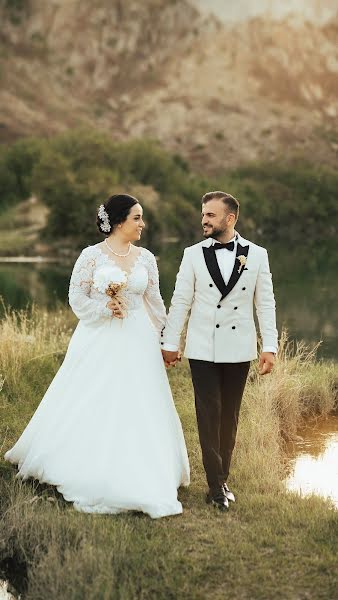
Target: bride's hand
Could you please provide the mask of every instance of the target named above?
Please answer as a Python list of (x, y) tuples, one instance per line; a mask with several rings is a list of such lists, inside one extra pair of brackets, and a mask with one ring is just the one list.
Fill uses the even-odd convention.
[(124, 314), (122, 309), (121, 304), (118, 300), (114, 299), (112, 299), (107, 303), (107, 307), (112, 311), (113, 318), (123, 319), (124, 318)]

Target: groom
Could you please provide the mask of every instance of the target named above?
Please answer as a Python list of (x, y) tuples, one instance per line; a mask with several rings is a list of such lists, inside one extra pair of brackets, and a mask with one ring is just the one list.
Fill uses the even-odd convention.
[(241, 237), (234, 229), (239, 215), (239, 202), (228, 193), (218, 191), (205, 194), (202, 199), (202, 225), (205, 240), (185, 249), (165, 328), (162, 332), (162, 351), (164, 360), (168, 365), (177, 362), (181, 334), (189, 312), (187, 335), (184, 354), (189, 360), (195, 396), (196, 414), (204, 468), (209, 488), (206, 501), (225, 511), (235, 499), (227, 484), (231, 459), (236, 437), (240, 406), (251, 361), (257, 357), (257, 342), (253, 311), (255, 304), (263, 346), (259, 361), (259, 371), (261, 375), (270, 373), (273, 367), (277, 348), (277, 335), (275, 313), (275, 303), (267, 253), (265, 249)]

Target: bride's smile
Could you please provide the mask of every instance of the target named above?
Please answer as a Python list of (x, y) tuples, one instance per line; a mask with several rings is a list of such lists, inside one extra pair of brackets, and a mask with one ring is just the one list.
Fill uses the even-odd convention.
[(131, 243), (140, 239), (143, 230), (145, 226), (143, 219), (143, 210), (140, 204), (138, 203), (131, 208), (127, 218), (123, 223), (119, 223), (112, 233), (107, 240), (121, 245)]

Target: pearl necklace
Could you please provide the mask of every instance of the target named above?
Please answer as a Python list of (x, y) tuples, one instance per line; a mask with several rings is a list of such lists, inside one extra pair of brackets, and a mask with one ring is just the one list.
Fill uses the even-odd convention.
[(129, 241), (129, 248), (126, 254), (120, 254), (116, 252), (111, 248), (106, 239), (104, 239), (104, 242), (108, 248), (115, 256), (122, 257), (126, 257), (130, 254), (131, 250), (131, 244)]

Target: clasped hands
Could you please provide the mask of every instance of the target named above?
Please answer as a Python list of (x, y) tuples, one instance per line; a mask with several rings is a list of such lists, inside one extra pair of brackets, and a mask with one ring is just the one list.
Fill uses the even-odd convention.
[[(162, 350), (162, 354), (165, 365), (166, 368), (175, 367), (177, 363), (181, 361), (182, 354), (181, 351), (170, 351)], [(114, 318), (123, 319), (124, 315), (122, 304), (117, 298), (113, 298), (107, 303), (107, 307), (111, 310)]]
[[(259, 359), (259, 374), (263, 375), (267, 374), (271, 372), (273, 368), (275, 360), (274, 354), (270, 352), (262, 352)], [(175, 367), (177, 363), (181, 361), (182, 354), (180, 350), (174, 351), (162, 350), (162, 354), (165, 365), (166, 368)], [(124, 313), (122, 308), (121, 303), (118, 299), (112, 299), (107, 303), (107, 307), (111, 309), (112, 313), (115, 318), (122, 319), (124, 318)]]
[(175, 367), (177, 363), (181, 361), (182, 354), (179, 350), (175, 351), (161, 350), (163, 358), (165, 365), (166, 369), (172, 366)]
[[(271, 352), (262, 352), (259, 359), (259, 375), (264, 375), (272, 372), (275, 360), (275, 355)], [(162, 354), (163, 358), (166, 368), (169, 368), (171, 366), (176, 366), (176, 363), (181, 360), (182, 355), (180, 351), (172, 351), (162, 350)]]

